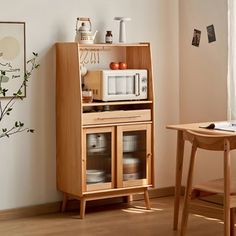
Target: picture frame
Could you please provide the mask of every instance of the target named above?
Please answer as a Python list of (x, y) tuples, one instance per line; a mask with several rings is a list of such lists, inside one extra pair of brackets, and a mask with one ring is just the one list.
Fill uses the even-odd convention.
[(200, 30), (194, 29), (193, 37), (192, 41), (192, 45), (196, 47), (199, 47), (201, 38), (201, 31)]
[[(0, 98), (9, 98), (14, 97), (14, 94), (18, 92), (20, 88), (23, 83), (26, 70), (25, 43), (25, 22), (0, 22), (0, 82), (1, 88), (7, 90), (5, 96), (1, 93)], [(21, 90), (21, 94), (17, 97), (26, 97), (26, 88), (24, 85)]]
[(211, 43), (216, 41), (216, 37), (214, 25), (213, 24), (208, 26), (207, 27), (207, 31), (208, 39), (208, 43)]

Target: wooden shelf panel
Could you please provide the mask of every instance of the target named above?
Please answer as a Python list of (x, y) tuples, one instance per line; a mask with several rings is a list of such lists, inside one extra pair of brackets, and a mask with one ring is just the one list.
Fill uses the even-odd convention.
[(99, 190), (91, 192), (83, 192), (83, 195), (86, 196), (92, 196), (96, 194), (102, 194), (102, 197), (104, 197), (106, 193), (110, 196), (112, 196), (108, 194), (116, 194), (113, 196), (117, 197), (118, 196), (117, 193), (121, 193), (122, 194), (121, 197), (124, 194), (134, 193), (143, 192), (144, 187), (145, 188), (152, 187), (152, 185), (148, 184), (144, 184), (146, 185), (138, 186), (129, 187), (121, 188), (115, 188), (111, 189)]
[(108, 44), (104, 43), (92, 44), (78, 44), (80, 48), (101, 47), (144, 47), (144, 46), (148, 47), (149, 45), (150, 44), (145, 42), (142, 42), (138, 43), (116, 43)]
[(153, 124), (153, 121), (143, 121), (139, 122), (134, 122), (130, 123), (132, 122), (124, 123), (125, 122), (119, 123), (117, 123), (113, 124), (115, 123), (108, 124), (110, 123), (106, 124), (101, 124), (93, 125), (95, 124), (89, 125), (83, 125), (82, 128), (91, 128), (102, 127), (106, 127), (110, 125), (111, 127), (111, 125), (115, 127), (115, 126), (124, 125), (132, 125), (130, 124), (134, 125), (147, 124)]
[(154, 102), (151, 101), (120, 101), (116, 102), (100, 102), (84, 103), (82, 105), (83, 107), (98, 106), (113, 105), (123, 105), (138, 104), (150, 104)]

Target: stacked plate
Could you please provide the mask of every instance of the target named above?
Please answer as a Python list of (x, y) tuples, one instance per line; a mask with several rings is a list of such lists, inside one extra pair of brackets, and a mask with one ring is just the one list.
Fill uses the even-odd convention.
[(101, 170), (91, 169), (90, 169), (86, 171), (86, 182), (89, 184), (96, 183), (100, 183), (105, 182), (105, 172)]

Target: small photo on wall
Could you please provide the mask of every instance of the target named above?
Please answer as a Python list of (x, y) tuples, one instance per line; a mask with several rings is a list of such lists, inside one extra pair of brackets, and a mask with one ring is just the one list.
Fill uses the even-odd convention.
[(200, 43), (201, 35), (201, 31), (196, 29), (194, 29), (194, 31), (192, 43), (193, 46), (199, 47)]
[(211, 43), (216, 41), (216, 37), (215, 32), (214, 25), (209, 25), (211, 26), (207, 26), (208, 41), (210, 43)]

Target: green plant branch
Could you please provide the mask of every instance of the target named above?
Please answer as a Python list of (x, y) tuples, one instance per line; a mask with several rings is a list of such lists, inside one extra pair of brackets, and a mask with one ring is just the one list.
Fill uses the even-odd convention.
[(15, 103), (15, 101), (13, 102), (14, 99), (11, 99), (5, 106), (4, 108), (1, 112), (0, 119), (0, 123), (1, 121), (6, 114), (10, 115), (10, 111), (11, 111), (13, 106)]
[(34, 131), (34, 130), (27, 128), (23, 128), (23, 126), (21, 127), (14, 127), (16, 126), (13, 127), (5, 132), (4, 131), (1, 135), (0, 133), (0, 138), (5, 137), (9, 137), (14, 134), (26, 131), (29, 132), (33, 133)]
[[(31, 77), (32, 73), (35, 69), (38, 69), (39, 65), (36, 61), (38, 54), (33, 52), (33, 58), (27, 61), (28, 62), (25, 63), (30, 64), (30, 69), (25, 73), (23, 81), (18, 89), (12, 96), (8, 102), (3, 107), (2, 102), (1, 100), (0, 103), (0, 123), (6, 115), (10, 115), (10, 113), (13, 109), (13, 107), (17, 98), (23, 99), (21, 95), (22, 95), (22, 91), (23, 87), (26, 87), (30, 77)], [(9, 137), (9, 136), (17, 133), (26, 131), (31, 133), (35, 131), (34, 130), (29, 128), (23, 128), (24, 124), (20, 121), (15, 123), (15, 126), (8, 130), (5, 128), (2, 129), (2, 133), (0, 134), (0, 138), (5, 137)], [(0, 95), (4, 95), (2, 96), (5, 97), (8, 90), (9, 89), (3, 88), (2, 87), (2, 79), (5, 74), (5, 72), (4, 71), (0, 71), (1, 72), (0, 77)]]
[(0, 113), (1, 115), (3, 110), (2, 109), (2, 105), (0, 100)]

